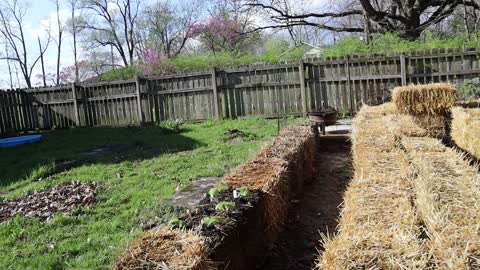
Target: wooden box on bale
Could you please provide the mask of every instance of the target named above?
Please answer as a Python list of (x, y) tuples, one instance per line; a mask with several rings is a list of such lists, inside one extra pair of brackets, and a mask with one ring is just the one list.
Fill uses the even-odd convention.
[(229, 185), (235, 187), (247, 187), (251, 189), (262, 191), (263, 194), (259, 204), (260, 209), (263, 213), (262, 223), (264, 227), (265, 235), (268, 242), (274, 240), (282, 229), (284, 221), (286, 220), (288, 212), (289, 201), (292, 195), (302, 190), (304, 180), (309, 180), (313, 175), (313, 161), (316, 149), (316, 135), (313, 129), (307, 126), (290, 126), (283, 131), (271, 143), (264, 147), (254, 159), (246, 162), (236, 168), (224, 178), (224, 182)]
[(452, 85), (444, 83), (434, 83), (432, 84), (403, 86), (394, 88), (392, 95), (392, 98), (399, 111), (403, 113), (410, 114), (417, 125), (427, 130), (430, 136), (439, 137), (445, 135), (448, 131), (447, 119), (449, 116), (450, 108), (455, 105), (457, 98), (457, 94), (456, 90)]

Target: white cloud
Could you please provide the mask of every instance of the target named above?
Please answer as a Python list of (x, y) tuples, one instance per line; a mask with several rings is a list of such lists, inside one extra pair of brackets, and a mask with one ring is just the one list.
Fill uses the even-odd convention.
[[(48, 36), (48, 32), (50, 31), (52, 36), (58, 36), (58, 28), (57, 13), (56, 11), (49, 14), (48, 18), (43, 19), (38, 22), (36, 27), (30, 27), (30, 33), (33, 39), (39, 37), (42, 39), (46, 39)], [(58, 13), (60, 20), (60, 24), (65, 27), (68, 21), (70, 15), (68, 9), (60, 9)]]

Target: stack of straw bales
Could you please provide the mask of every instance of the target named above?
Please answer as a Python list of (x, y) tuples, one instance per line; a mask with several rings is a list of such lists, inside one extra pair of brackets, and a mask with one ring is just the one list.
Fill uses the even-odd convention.
[(454, 107), (452, 110), (452, 125), (451, 136), (456, 145), (463, 149), (463, 150), (467, 151), (478, 159), (480, 159), (480, 108), (473, 108), (469, 109), (458, 107)]
[(261, 149), (260, 153), (253, 159), (246, 162), (236, 168), (224, 178), (224, 182), (229, 185), (235, 187), (247, 187), (251, 189), (260, 190), (264, 192), (260, 203), (260, 207), (263, 212), (263, 221), (267, 239), (273, 240), (281, 230), (288, 213), (288, 208), (289, 200), (294, 193), (300, 191), (303, 185), (303, 180), (308, 180), (313, 174), (313, 162), (316, 146), (316, 135), (311, 127), (303, 126), (291, 126), (282, 131), (280, 135), (273, 140), (270, 144)]
[(118, 270), (147, 269), (178, 269), (201, 270), (212, 270), (217, 268), (214, 265), (208, 258), (207, 247), (203, 238), (194, 233), (189, 231), (167, 230), (146, 232), (131, 245), (128, 250), (124, 252), (114, 266), (113, 269)]
[(461, 154), (443, 145), (439, 140), (427, 137), (430, 131), (416, 125), (412, 116), (408, 114), (400, 114), (388, 104), (377, 108), (363, 107), (354, 121), (352, 133), (352, 151), (355, 174), (344, 196), (344, 203), (339, 224), (338, 235), (332, 239), (324, 238), (325, 250), (317, 262), (320, 269), (475, 269), (480, 268), (480, 177), (477, 167), (472, 166)]
[(455, 105), (457, 96), (456, 90), (452, 85), (443, 83), (432, 83), (434, 84), (418, 85), (412, 85), (393, 88), (392, 99), (400, 112), (408, 114), (412, 116), (415, 123), (428, 131), (430, 136), (440, 136), (445, 135), (447, 128), (447, 119), (450, 108)]
[(427, 260), (422, 251), (422, 245), (418, 237), (420, 230), (416, 225), (417, 221), (415, 211), (411, 203), (412, 197), (412, 189), (408, 179), (408, 161), (402, 151), (396, 147), (396, 135), (387, 128), (392, 118), (388, 115), (396, 111), (388, 104), (381, 107), (364, 107), (359, 113), (353, 123), (352, 137), (352, 150), (355, 174), (353, 179), (344, 196), (344, 203), (339, 224), (339, 233), (334, 239), (324, 239), (324, 252), (319, 260), (318, 267), (324, 269), (412, 269), (425, 268)]
[(463, 156), (455, 151), (442, 145), (438, 140), (430, 138), (403, 138), (402, 143), (411, 163), (411, 170), (416, 177), (413, 182), (415, 194), (415, 203), (420, 219), (428, 231), (428, 239), (426, 243), (426, 252), (432, 256), (429, 265), (437, 269), (475, 269), (480, 268), (480, 176), (477, 168), (470, 166)]

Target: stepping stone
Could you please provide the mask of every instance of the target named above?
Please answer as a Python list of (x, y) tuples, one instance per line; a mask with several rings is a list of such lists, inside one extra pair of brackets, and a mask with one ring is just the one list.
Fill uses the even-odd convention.
[(172, 197), (166, 200), (164, 202), (173, 207), (179, 207), (192, 210), (191, 209), (195, 208), (213, 186), (223, 179), (220, 177), (202, 177), (195, 181), (190, 185), (178, 192)]

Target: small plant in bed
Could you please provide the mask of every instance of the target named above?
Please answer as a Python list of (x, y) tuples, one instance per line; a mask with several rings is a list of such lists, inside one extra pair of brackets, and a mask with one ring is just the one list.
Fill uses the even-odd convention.
[(221, 225), (225, 223), (224, 218), (223, 218), (220, 216), (210, 216), (202, 218), (201, 223), (203, 225), (210, 226)]
[(236, 203), (228, 201), (222, 201), (224, 202), (220, 202), (215, 206), (215, 210), (218, 211), (224, 211), (226, 212), (234, 209)]
[[(236, 193), (238, 197), (247, 197), (251, 194), (250, 190), (246, 187), (239, 187), (241, 188), (237, 188), (234, 192), (236, 191)], [(235, 195), (234, 196), (235, 198)]]
[(228, 189), (228, 185), (227, 187), (224, 183), (220, 183), (212, 187), (208, 192), (208, 196), (209, 194), (210, 199), (216, 199), (220, 194)]
[(168, 225), (172, 227), (173, 228), (184, 228), (185, 226), (185, 222), (183, 220), (176, 216), (174, 216), (168, 221)]

